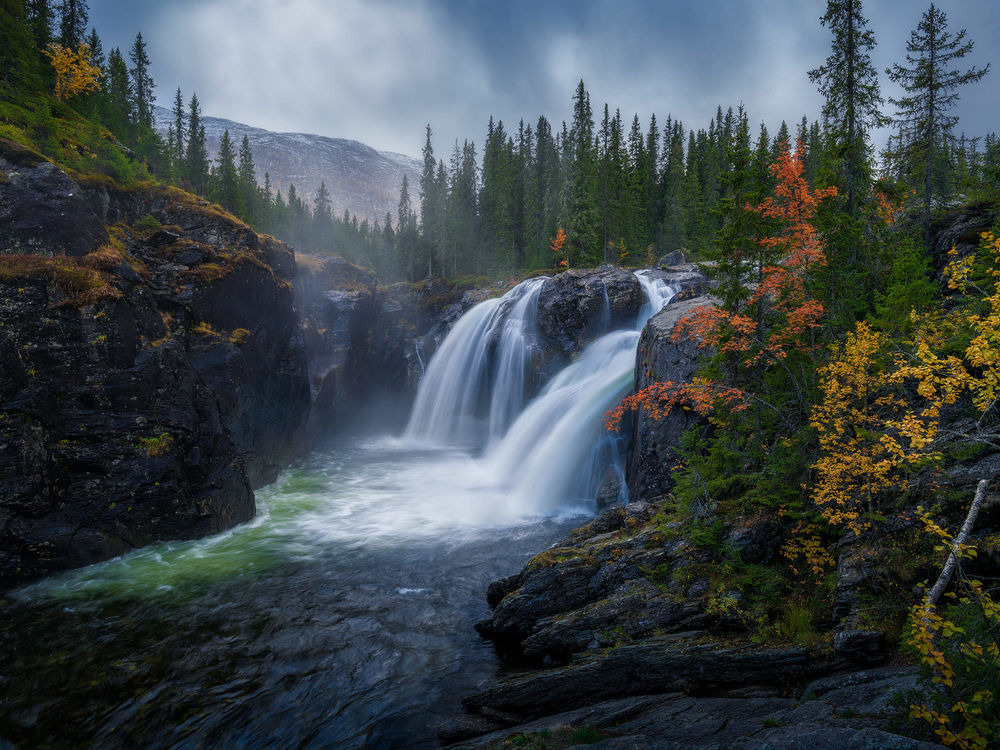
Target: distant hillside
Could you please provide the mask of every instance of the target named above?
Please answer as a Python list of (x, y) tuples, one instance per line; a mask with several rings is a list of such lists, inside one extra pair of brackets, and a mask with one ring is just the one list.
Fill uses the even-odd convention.
[[(221, 118), (203, 117), (210, 156), (216, 157), (223, 132), (228, 129), (237, 151), (244, 134), (248, 136), (259, 180), (262, 185), (265, 172), (269, 173), (272, 187), (286, 195), (290, 184), (310, 204), (321, 181), (325, 182), (331, 197), (333, 210), (339, 215), (346, 209), (360, 217), (383, 219), (388, 211), (392, 214), (394, 222), (403, 174), (407, 172), (411, 186), (418, 185), (422, 164), (420, 160), (398, 153), (379, 151), (357, 141), (299, 133), (277, 133)], [(173, 120), (171, 112), (163, 107), (155, 107), (156, 129), (165, 135)]]

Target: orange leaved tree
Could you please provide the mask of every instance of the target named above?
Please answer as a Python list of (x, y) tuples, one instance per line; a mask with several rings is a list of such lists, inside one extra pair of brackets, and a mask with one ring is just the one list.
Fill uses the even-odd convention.
[[(561, 227), (550, 241), (550, 248), (557, 258), (563, 253), (567, 237), (565, 232)], [(561, 267), (568, 267), (569, 263), (569, 250), (567, 247), (565, 250), (566, 257), (558, 262)]]
[[(771, 171), (778, 181), (774, 193), (759, 204), (744, 207), (777, 228), (773, 233), (756, 239), (757, 253), (742, 255), (738, 272), (755, 283), (744, 306), (703, 305), (679, 321), (672, 334), (674, 340), (691, 339), (715, 355), (710, 375), (685, 382), (656, 382), (624, 400), (608, 417), (608, 427), (616, 427), (625, 410), (642, 407), (659, 416), (680, 405), (708, 416), (744, 411), (753, 406), (770, 412), (788, 427), (797, 428), (808, 412), (814, 374), (813, 357), (820, 343), (817, 334), (825, 308), (812, 292), (812, 274), (825, 263), (822, 245), (813, 221), (816, 208), (825, 197), (836, 194), (835, 187), (812, 191), (803, 176), (803, 146), (801, 139), (794, 154), (785, 142)], [(772, 394), (768, 381), (781, 392)]]

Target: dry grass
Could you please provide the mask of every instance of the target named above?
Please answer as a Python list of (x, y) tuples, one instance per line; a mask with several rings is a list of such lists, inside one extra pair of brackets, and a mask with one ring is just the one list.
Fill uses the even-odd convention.
[(121, 299), (123, 295), (114, 283), (114, 279), (104, 267), (114, 259), (112, 267), (118, 266), (122, 259), (112, 247), (106, 245), (81, 258), (73, 258), (66, 256), (47, 257), (32, 255), (5, 255), (0, 266), (0, 281), (9, 283), (31, 279), (44, 279), (55, 286), (66, 298), (54, 307), (84, 307), (105, 299)]

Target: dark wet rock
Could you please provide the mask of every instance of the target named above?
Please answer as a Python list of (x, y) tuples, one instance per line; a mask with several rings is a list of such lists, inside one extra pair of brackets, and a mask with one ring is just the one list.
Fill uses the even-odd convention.
[(932, 223), (931, 232), (935, 267), (942, 269), (947, 262), (950, 251), (954, 248), (959, 257), (964, 257), (975, 251), (979, 246), (982, 233), (991, 229), (1000, 217), (1000, 213), (995, 206), (988, 204), (979, 204), (951, 209), (936, 216)]
[(503, 598), (517, 590), (520, 585), (522, 578), (522, 574), (517, 574), (494, 581), (490, 583), (487, 589), (487, 602), (491, 608), (495, 608)]
[(596, 269), (572, 269), (558, 274), (545, 282), (538, 299), (538, 323), (541, 333), (550, 343), (550, 355), (567, 357), (580, 351), (584, 344), (610, 328), (632, 324), (645, 300), (641, 286), (633, 273), (611, 267)]
[(617, 505), (621, 504), (626, 498), (623, 492), (624, 489), (622, 481), (616, 477), (610, 477), (604, 481), (598, 489), (595, 501), (596, 509), (600, 512)]
[(450, 744), (483, 735), (503, 728), (506, 724), (496, 722), (481, 716), (464, 716), (448, 720), (439, 726), (437, 731), (438, 737), (443, 744)]
[(147, 240), (147, 243), (154, 247), (160, 247), (172, 244), (180, 239), (180, 235), (177, 233), (163, 229), (155, 231)]
[[(627, 479), (630, 500), (643, 500), (664, 496), (672, 486), (671, 471), (678, 458), (677, 452), (681, 435), (691, 426), (700, 422), (700, 417), (685, 410), (675, 410), (659, 420), (653, 420), (646, 409), (638, 409), (632, 420), (632, 446), (627, 469)], [(636, 389), (640, 390), (658, 381), (685, 382), (694, 375), (700, 364), (702, 351), (696, 342), (688, 339), (673, 341), (673, 330), (678, 321), (699, 307), (714, 304), (711, 297), (702, 296), (671, 302), (648, 322), (641, 335), (636, 356)]]
[(87, 200), (80, 187), (55, 165), (47, 161), (30, 157), (30, 152), (4, 140), (0, 145), (0, 254), (64, 255), (81, 256), (108, 242), (107, 231)]
[(424, 369), (451, 326), (472, 306), (493, 293), (494, 289), (470, 290), (441, 279), (411, 284), (378, 285), (375, 275), (334, 255), (303, 255), (295, 282), (295, 297), (309, 362), (309, 377), (314, 401), (305, 440), (309, 444), (367, 415), (361, 405), (384, 404), (390, 414), (382, 415), (398, 428), (400, 416), (406, 415)]
[[(804, 702), (763, 690), (738, 689), (715, 697), (697, 697), (680, 693), (613, 698), (566, 710), (491, 733), (457, 747), (466, 748), (487, 748), (511, 736), (587, 727), (603, 733), (608, 738), (587, 747), (686, 750), (718, 750), (722, 748), (749, 750), (792, 748), (799, 750), (839, 750), (844, 747), (859, 750), (941, 750), (939, 745), (894, 734), (885, 728), (894, 711), (890, 701), (893, 694), (916, 684), (914, 670), (905, 668), (847, 673), (812, 683)], [(816, 689), (821, 685), (842, 686)]]
[(503, 598), (494, 610), (492, 617), (477, 624), (476, 628), (483, 635), (500, 641), (521, 641), (529, 635), (539, 619), (575, 608), (588, 602), (591, 596), (588, 586), (591, 579), (598, 571), (596, 561), (574, 557), (560, 565), (539, 570), (528, 576), (524, 576), (520, 588), (515, 592)]
[(667, 636), (619, 646), (606, 652), (591, 652), (577, 658), (565, 667), (530, 673), (501, 681), (488, 689), (464, 699), (462, 704), (468, 711), (479, 712), (486, 707), (519, 716), (525, 721), (572, 708), (576, 708), (610, 698), (681, 691), (705, 695), (721, 689), (752, 684), (787, 684), (830, 672), (831, 665), (820, 656), (802, 647), (763, 649), (729, 647), (715, 643), (681, 642)]
[(669, 268), (683, 265), (685, 262), (685, 252), (681, 249), (677, 249), (660, 258), (658, 265), (661, 268)]
[(872, 630), (845, 630), (837, 630), (834, 636), (833, 642), (835, 653), (856, 662), (869, 661), (877, 662), (886, 659), (884, 632)]
[(744, 563), (769, 563), (773, 561), (783, 537), (781, 527), (777, 522), (766, 520), (759, 520), (744, 526), (734, 528), (727, 537), (727, 542), (731, 549), (735, 551)]
[(651, 582), (647, 576), (659, 575), (668, 580), (672, 567), (689, 563), (690, 550), (684, 542), (665, 544), (654, 527), (644, 526), (661, 507), (652, 503), (638, 503), (605, 511), (548, 550), (536, 556), (520, 574), (490, 584), (488, 600), (494, 610), (491, 616), (476, 625), (480, 633), (506, 645), (513, 645), (533, 663), (561, 663), (588, 649), (617, 645), (658, 633), (667, 633), (705, 627), (710, 620), (700, 609), (700, 602), (678, 600), (676, 593)]
[[(254, 488), (272, 480), (293, 454), (295, 436), (310, 405), (304, 355), (287, 280), (291, 250), (273, 240), (247, 236), (242, 225), (221, 213), (208, 211), (201, 219), (198, 239), (182, 233), (168, 246), (144, 238), (143, 232), (126, 232), (120, 260), (109, 260), (98, 278), (107, 290), (92, 301), (72, 298), (49, 273), (35, 273), (27, 263), (20, 274), (0, 283), (0, 530), (0, 589), (55, 571), (92, 563), (159, 540), (193, 538), (223, 530), (254, 517)], [(214, 262), (185, 265), (174, 262), (176, 245), (197, 243)], [(246, 236), (248, 244), (204, 245), (210, 230), (224, 243)], [(275, 269), (264, 258), (280, 259)]]
[(862, 623), (863, 604), (862, 600), (870, 584), (875, 578), (878, 559), (877, 551), (869, 546), (853, 535), (848, 535), (841, 542), (841, 551), (838, 558), (837, 571), (837, 584), (833, 615), (836, 622), (838, 631), (855, 631), (864, 630)]
[(573, 654), (589, 649), (611, 647), (686, 624), (693, 614), (691, 610), (671, 597), (663, 590), (643, 578), (637, 578), (623, 583), (607, 597), (570, 612), (541, 619), (534, 625), (532, 634), (522, 642), (524, 656), (538, 661), (546, 657), (555, 662), (565, 662)]
[(654, 278), (663, 280), (678, 290), (677, 300), (689, 298), (706, 294), (718, 284), (707, 278), (698, 264), (690, 263), (681, 263), (673, 266), (647, 270), (642, 273)]

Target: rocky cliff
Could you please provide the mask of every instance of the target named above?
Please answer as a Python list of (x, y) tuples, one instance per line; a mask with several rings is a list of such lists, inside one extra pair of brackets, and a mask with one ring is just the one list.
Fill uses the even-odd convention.
[(101, 560), (158, 540), (196, 537), (224, 529), (254, 517), (253, 488), (272, 480), (291, 455), (294, 435), (308, 413), (309, 395), (304, 349), (293, 307), (294, 256), (291, 249), (183, 192), (151, 185), (124, 191), (107, 181), (73, 180), (48, 161), (8, 141), (0, 147), (0, 589), (60, 570)]

